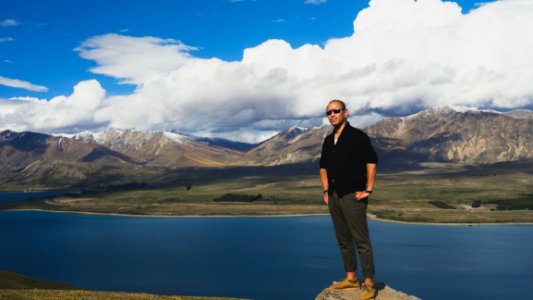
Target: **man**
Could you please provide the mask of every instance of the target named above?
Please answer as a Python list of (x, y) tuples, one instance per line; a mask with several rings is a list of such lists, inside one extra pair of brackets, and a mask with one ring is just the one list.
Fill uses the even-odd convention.
[[(327, 104), (326, 114), (330, 123), (334, 128), (333, 132), (324, 139), (320, 161), (320, 177), (323, 189), (323, 201), (328, 205), (342, 257), (347, 277), (329, 287), (333, 289), (361, 288), (361, 299), (374, 299), (377, 293), (373, 280), (374, 272), (373, 252), (368, 230), (366, 211), (369, 197), (373, 190), (376, 173), (378, 159), (368, 136), (362, 131), (351, 126), (347, 120), (348, 112), (344, 102), (339, 100), (332, 100)], [(364, 278), (363, 286), (359, 281), (356, 274), (356, 265), (355, 252), (357, 248)]]

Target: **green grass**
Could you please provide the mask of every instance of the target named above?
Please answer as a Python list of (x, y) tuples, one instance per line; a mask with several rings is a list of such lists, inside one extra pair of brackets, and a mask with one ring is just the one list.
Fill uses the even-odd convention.
[[(293, 167), (293, 169), (260, 169), (216, 170), (207, 173), (203, 170), (187, 175), (189, 179), (196, 175), (195, 181), (189, 181), (189, 190), (182, 181), (158, 187), (147, 187), (143, 189), (123, 190), (84, 194), (78, 199), (56, 199), (52, 201), (35, 201), (18, 204), (15, 208), (38, 208), (54, 210), (67, 210), (104, 213), (178, 215), (271, 215), (321, 213), (327, 213), (327, 208), (322, 201), (322, 190), (316, 170), (300, 169)], [(369, 211), (381, 218), (396, 220), (419, 222), (474, 222), (533, 222), (531, 211), (531, 190), (533, 190), (533, 163), (484, 165), (434, 164), (421, 165), (410, 169), (379, 172), (374, 191), (370, 199)], [(244, 199), (258, 199), (249, 203), (236, 201), (239, 197)], [(498, 214), (500, 209), (511, 210), (512, 213)], [(239, 195), (232, 202), (228, 195)], [(213, 201), (217, 199), (225, 199), (221, 202)]]
[(438, 208), (445, 209), (455, 209), (455, 207), (448, 204), (444, 202), (440, 201), (430, 201), (428, 202)]
[(81, 300), (172, 300), (212, 300), (235, 299), (233, 298), (199, 297), (193, 296), (164, 296), (140, 293), (104, 292), (98, 292), (85, 290), (79, 287), (62, 283), (54, 282), (32, 278), (27, 276), (3, 270), (0, 270), (0, 300), (68, 300), (72, 299)]
[(0, 290), (7, 289), (34, 289), (32, 288), (41, 289), (50, 289), (73, 290), (80, 290), (81, 288), (76, 286), (60, 283), (37, 279), (26, 276), (12, 272), (0, 270)]
[(0, 300), (70, 300), (76, 299), (77, 300), (214, 300), (233, 299), (231, 298), (202, 297), (188, 296), (172, 296), (158, 295), (139, 293), (107, 292), (99, 292), (76, 290), (47, 290), (34, 289), (30, 290), (0, 290)]
[(533, 210), (533, 192), (528, 194), (519, 195), (517, 198), (502, 200), (497, 200), (493, 202), (496, 204), (496, 210)]

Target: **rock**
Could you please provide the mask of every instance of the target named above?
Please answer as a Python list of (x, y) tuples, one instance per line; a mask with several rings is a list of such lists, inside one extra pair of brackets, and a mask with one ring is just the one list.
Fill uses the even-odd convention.
[[(355, 289), (333, 290), (326, 287), (314, 300), (359, 300), (360, 289)], [(378, 290), (376, 300), (420, 300), (420, 298), (395, 290), (384, 284), (376, 282), (376, 286)]]

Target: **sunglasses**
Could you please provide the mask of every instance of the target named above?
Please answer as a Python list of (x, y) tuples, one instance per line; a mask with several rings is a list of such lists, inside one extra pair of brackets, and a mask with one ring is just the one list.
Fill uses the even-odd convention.
[(338, 114), (344, 109), (332, 109), (327, 111), (326, 110), (326, 115), (328, 116), (332, 114)]

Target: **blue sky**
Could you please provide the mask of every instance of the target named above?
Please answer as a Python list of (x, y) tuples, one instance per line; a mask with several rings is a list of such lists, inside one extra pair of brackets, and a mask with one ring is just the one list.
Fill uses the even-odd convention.
[[(198, 48), (193, 55), (201, 57), (216, 57), (226, 60), (241, 60), (243, 49), (254, 46), (272, 38), (284, 39), (296, 47), (305, 43), (322, 43), (330, 38), (350, 35), (353, 30), (352, 22), (359, 10), (367, 5), (368, 1), (333, 1), (320, 5), (305, 4), (303, 0), (248, 0), (233, 2), (229, 0), (172, 1), (168, 0), (135, 1), (119, 0), (108, 1), (104, 0), (84, 1), (60, 0), (45, 1), (37, 0), (3, 0), (0, 12), (0, 20), (14, 19), (19, 25), (0, 28), (0, 37), (11, 37), (13, 41), (1, 43), (1, 76), (20, 79), (48, 87), (48, 92), (30, 92), (0, 85), (0, 95), (5, 98), (28, 95), (47, 98), (70, 93), (76, 82), (96, 77), (87, 70), (94, 63), (81, 59), (74, 50), (81, 42), (90, 37), (108, 33), (118, 33), (136, 36), (152, 36), (180, 40), (184, 43)], [(132, 86), (122, 88), (114, 84), (115, 80), (98, 75), (106, 88), (116, 93), (132, 90)]]
[[(486, 75), (501, 71), (500, 64), (491, 69), (491, 61), (499, 61), (507, 49), (497, 49), (467, 70), (457, 70), (453, 59), (449, 64), (438, 55), (460, 56), (457, 60), (473, 61), (459, 47), (474, 39), (472, 47), (479, 52), (496, 42), (485, 37), (483, 19), (494, 18), (495, 22), (504, 18), (499, 12), (518, 11), (518, 18), (504, 31), (491, 33), (503, 42), (510, 33), (526, 47), (530, 41), (514, 31), (512, 26), (521, 27), (532, 6), (519, 0), (507, 0), (501, 5), (492, 1), (461, 1), (446, 3), (436, 0), (374, 0), (371, 9), (368, 1), (348, 0), (309, 1), (303, 0), (266, 0), (134, 1), (2, 0), (0, 12), (0, 110), (5, 104), (0, 126), (53, 132), (118, 127), (135, 129), (174, 130), (248, 140), (260, 139), (288, 126), (318, 126), (323, 123), (321, 102), (340, 96), (347, 98), (349, 103), (361, 108), (357, 112), (361, 126), (397, 112), (408, 113), (431, 106), (464, 104), (472, 107), (508, 109), (531, 106), (531, 91), (499, 94), (492, 81), (468, 91), (454, 83), (453, 76), (482, 76), (479, 70), (487, 66)], [(307, 99), (317, 94), (308, 92), (310, 86), (330, 85), (321, 68), (338, 57), (348, 61), (345, 74), (369, 73), (363, 77), (356, 75), (346, 83), (329, 88), (307, 106)], [(419, 78), (398, 84), (405, 76), (400, 73), (391, 78), (379, 68), (393, 68), (398, 61), (407, 63), (401, 72), (418, 73), (432, 65), (439, 70), (429, 82), (451, 82), (449, 88), (462, 92), (447, 94), (449, 89), (421, 87)], [(228, 122), (190, 122), (184, 111), (193, 106), (193, 97), (204, 99), (217, 111), (208, 116)], [(50, 121), (31, 119), (49, 112), (46, 120), (64, 118), (61, 107), (81, 107), (94, 117), (60, 122), (55, 126), (36, 126), (36, 122), (50, 125)], [(150, 107), (151, 112), (135, 112), (118, 120), (116, 110), (134, 105)], [(434, 48), (413, 54), (414, 58), (405, 58), (410, 46), (419, 43), (419, 48), (432, 41), (433, 32), (437, 37)], [(198, 87), (213, 91), (208, 95), (200, 95), (185, 82), (191, 82), (192, 75), (206, 81)], [(375, 82), (388, 82), (396, 87), (386, 93), (374, 94)], [(229, 76), (217, 77), (222, 71), (235, 76), (221, 88), (218, 84)], [(168, 93), (154, 94), (151, 86), (155, 82)], [(150, 61), (161, 52), (163, 60), (167, 59), (172, 67), (166, 68), (164, 61)], [(128, 48), (136, 51), (129, 62), (120, 61), (120, 57), (129, 57)], [(415, 58), (429, 52), (436, 54), (419, 62)], [(146, 66), (131, 70), (143, 58), (147, 59)], [(251, 81), (239, 83), (239, 71)], [(511, 82), (530, 80), (529, 73)], [(306, 59), (312, 59), (314, 68), (307, 70)], [(263, 83), (273, 80), (265, 94)], [(251, 49), (247, 58), (242, 57), (244, 49)], [(212, 101), (213, 95), (221, 95), (219, 102)], [(361, 31), (354, 34), (354, 20)], [(41, 104), (56, 99), (54, 106)], [(164, 108), (172, 105), (173, 116)], [(381, 53), (381, 49), (390, 49), (392, 54)], [(453, 102), (463, 96), (465, 103)], [(34, 104), (18, 103), (20, 98)], [(79, 104), (89, 98), (90, 105)], [(358, 16), (363, 9), (368, 17)], [(406, 85), (413, 85), (411, 90), (402, 89)], [(382, 38), (392, 44), (378, 43)], [(312, 77), (305, 78), (311, 72), (317, 72)], [(328, 53), (326, 45), (333, 45)], [(297, 110), (290, 107), (305, 107)], [(343, 65), (342, 61), (332, 63)]]
[[(74, 49), (83, 41), (90, 37), (108, 33), (115, 33), (136, 36), (152, 36), (179, 40), (188, 45), (199, 48), (193, 54), (199, 57), (216, 57), (226, 60), (241, 60), (243, 49), (257, 45), (269, 39), (282, 39), (297, 47), (307, 43), (322, 44), (330, 38), (348, 36), (353, 33), (353, 20), (361, 9), (368, 6), (368, 0), (331, 0), (319, 5), (306, 4), (304, 0), (245, 0), (241, 1), (221, 0), (176, 0), (152, 0), (148, 1), (108, 0), (76, 1), (68, 0), (1, 0), (0, 21), (15, 20), (17, 25), (0, 28), (0, 38), (12, 38), (12, 41), (0, 43), (0, 76), (28, 81), (48, 88), (48, 92), (34, 92), (0, 85), (0, 97), (30, 96), (44, 98), (69, 94), (76, 83), (85, 79), (98, 78), (110, 94), (132, 91), (135, 87), (131, 85), (117, 85), (115, 79), (104, 76), (97, 76), (87, 70), (95, 63), (82, 59)], [(463, 10), (468, 11), (479, 1), (458, 1)]]

